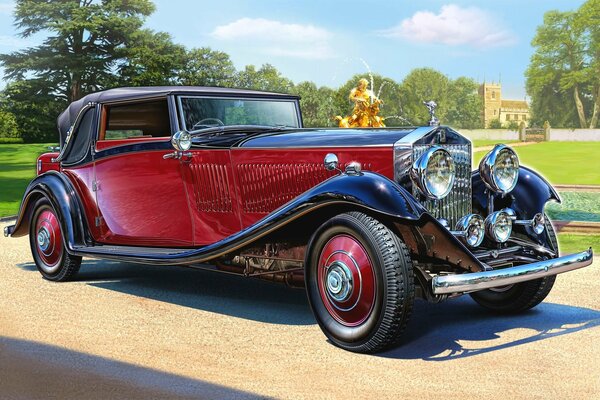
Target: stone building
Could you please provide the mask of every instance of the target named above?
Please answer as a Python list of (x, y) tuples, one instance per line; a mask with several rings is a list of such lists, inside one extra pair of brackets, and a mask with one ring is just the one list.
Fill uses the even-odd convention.
[(530, 115), (529, 111), (529, 107), (526, 101), (520, 100), (506, 100), (501, 98), (501, 84), (497, 83), (488, 83), (484, 82), (479, 88), (479, 95), (482, 97), (483, 103), (482, 117), (485, 128), (489, 127), (491, 120), (498, 119), (503, 126), (508, 122), (515, 121), (519, 124), (522, 122), (527, 126)]

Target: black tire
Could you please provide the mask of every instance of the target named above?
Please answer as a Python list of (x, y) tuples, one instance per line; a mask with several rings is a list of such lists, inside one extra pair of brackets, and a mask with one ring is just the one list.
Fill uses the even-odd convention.
[[(76, 275), (80, 268), (82, 258), (77, 256), (70, 255), (65, 249), (60, 221), (58, 221), (59, 215), (54, 209), (50, 202), (45, 197), (36, 202), (30, 224), (29, 234), (30, 246), (36, 267), (45, 279), (60, 282), (72, 279)], [(48, 256), (42, 253), (41, 246), (38, 242), (38, 222), (40, 219), (47, 221), (46, 215), (53, 215), (57, 221), (57, 225), (48, 222), (48, 226), (52, 226), (49, 230), (55, 230), (50, 236), (55, 239), (51, 249), (55, 250), (50, 252)], [(56, 262), (49, 263), (48, 258), (56, 259)]]
[[(484, 290), (469, 294), (477, 303), (483, 307), (498, 313), (519, 313), (530, 309), (536, 306), (544, 300), (550, 292), (556, 280), (556, 275), (554, 275), (530, 281), (519, 283), (500, 290)], [(554, 229), (546, 215), (546, 233), (550, 244), (558, 258), (558, 243)]]
[[(414, 301), (414, 279), (412, 262), (407, 248), (400, 238), (384, 225), (370, 216), (357, 212), (351, 212), (331, 218), (316, 231), (309, 244), (305, 271), (307, 294), (311, 308), (319, 325), (329, 340), (334, 344), (346, 350), (361, 353), (371, 353), (383, 350), (398, 344), (411, 314)], [(323, 256), (324, 248), (334, 238), (347, 236), (359, 243), (368, 257), (370, 268), (374, 276), (372, 283), (373, 291), (372, 306), (369, 312), (365, 314), (365, 320), (353, 326), (341, 322), (327, 308), (326, 279), (319, 278), (319, 268), (326, 273), (329, 267), (318, 265)], [(360, 289), (355, 289), (359, 298), (364, 294), (362, 284), (364, 280), (360, 277)]]

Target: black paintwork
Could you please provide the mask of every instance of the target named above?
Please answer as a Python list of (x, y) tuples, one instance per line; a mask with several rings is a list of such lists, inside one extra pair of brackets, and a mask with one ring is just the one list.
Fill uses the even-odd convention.
[(337, 128), (325, 129), (295, 129), (256, 135), (248, 138), (239, 142), (236, 146), (244, 148), (274, 148), (297, 147), (357, 147), (393, 145), (397, 141), (402, 139), (415, 130), (415, 128), (412, 127), (408, 128), (395, 128), (375, 129), (371, 128), (355, 129), (341, 129)]
[[(531, 219), (537, 213), (543, 212), (545, 204), (551, 200), (561, 202), (560, 197), (552, 186), (540, 175), (536, 172), (526, 167), (520, 166), (518, 182), (515, 188), (507, 196), (494, 195), (494, 210), (499, 210), (503, 208), (509, 207), (515, 210), (518, 219)], [(488, 203), (488, 196), (486, 191), (486, 187), (478, 171), (474, 171), (472, 179), (473, 201), (473, 208), (484, 215), (487, 215)], [(525, 235), (534, 242), (550, 248), (546, 235), (536, 235), (530, 227), (522, 226), (514, 226), (514, 230)]]
[(31, 216), (34, 212), (33, 207), (39, 198), (46, 197), (50, 202), (57, 213), (61, 224), (61, 228), (67, 248), (71, 249), (75, 246), (83, 246), (91, 243), (91, 239), (84, 211), (75, 190), (68, 179), (63, 175), (55, 171), (49, 171), (37, 177), (31, 181), (26, 190), (19, 211), (17, 221), (11, 230), (11, 237), (20, 237), (28, 234)]

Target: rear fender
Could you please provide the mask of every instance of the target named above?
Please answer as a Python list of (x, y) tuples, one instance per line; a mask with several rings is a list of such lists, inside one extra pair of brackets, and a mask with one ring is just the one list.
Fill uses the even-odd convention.
[(51, 204), (58, 214), (67, 249), (71, 252), (74, 245), (83, 245), (92, 243), (89, 235), (83, 211), (77, 194), (70, 182), (65, 176), (55, 171), (50, 171), (40, 175), (31, 181), (26, 190), (22, 201), (15, 225), (10, 230), (11, 237), (20, 237), (29, 234), (30, 223), (36, 202), (42, 198), (46, 198)]

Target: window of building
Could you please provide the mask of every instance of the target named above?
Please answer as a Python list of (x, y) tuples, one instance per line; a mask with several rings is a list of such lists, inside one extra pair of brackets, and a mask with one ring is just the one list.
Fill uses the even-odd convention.
[(494, 116), (497, 115), (497, 110), (494, 109)]
[(523, 115), (523, 121), (527, 121), (527, 115)]
[(491, 94), (492, 99), (495, 99), (495, 91), (492, 91), (492, 96)]
[(511, 114), (507, 114), (506, 116), (506, 120), (509, 121), (511, 118)]

